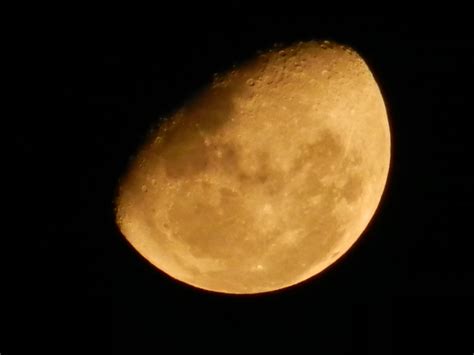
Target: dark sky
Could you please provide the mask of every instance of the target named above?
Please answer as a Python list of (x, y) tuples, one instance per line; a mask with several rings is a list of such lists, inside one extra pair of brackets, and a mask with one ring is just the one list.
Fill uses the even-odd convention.
[[(444, 17), (440, 19), (323, 16), (291, 17), (195, 16), (193, 21), (175, 13), (158, 12), (155, 22), (142, 26), (139, 20), (92, 29), (86, 21), (74, 26), (45, 26), (44, 35), (31, 30), (20, 61), (21, 71), (34, 73), (22, 85), (31, 87), (30, 95), (42, 98), (42, 104), (16, 122), (14, 131), (14, 178), (29, 202), (16, 205), (19, 248), (33, 255), (13, 258), (6, 268), (9, 331), (0, 347), (2, 355), (21, 353), (24, 346), (32, 344), (39, 354), (70, 349), (62, 344), (91, 353), (103, 348), (104, 353), (176, 353), (181, 351), (216, 353), (262, 353), (361, 354), (398, 354), (413, 350), (446, 349), (447, 354), (471, 354), (474, 350), (473, 308), (472, 159), (472, 104), (474, 89), (474, 37), (467, 19)], [(392, 133), (392, 163), (387, 187), (377, 214), (358, 243), (337, 263), (310, 281), (289, 289), (261, 296), (226, 296), (198, 290), (175, 281), (154, 268), (127, 244), (114, 223), (113, 202), (117, 181), (144, 136), (158, 117), (166, 117), (193, 93), (211, 80), (213, 73), (225, 70), (275, 43), (288, 43), (309, 39), (331, 39), (353, 46), (369, 64), (385, 97)]]

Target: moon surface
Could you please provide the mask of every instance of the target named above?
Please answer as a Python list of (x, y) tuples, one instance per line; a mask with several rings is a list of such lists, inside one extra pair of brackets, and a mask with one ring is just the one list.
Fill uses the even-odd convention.
[(386, 183), (390, 162), (390, 131), (385, 105), (377, 83), (364, 60), (352, 49), (335, 43), (309, 41), (264, 52), (242, 65), (214, 78), (210, 84), (164, 122), (144, 144), (120, 182), (116, 203), (117, 224), (125, 237), (138, 252), (159, 269), (176, 279), (199, 288), (223, 293), (242, 294), (267, 292), (297, 284), (319, 273), (340, 258), (359, 238), (377, 209)]

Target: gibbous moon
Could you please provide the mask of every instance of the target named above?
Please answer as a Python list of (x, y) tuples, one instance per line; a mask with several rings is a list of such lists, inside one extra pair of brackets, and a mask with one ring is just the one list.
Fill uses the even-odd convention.
[(385, 105), (377, 84), (369, 68), (360, 56), (350, 48), (335, 43), (311, 41), (268, 51), (222, 75), (216, 76), (213, 82), (165, 121), (144, 145), (121, 180), (116, 203), (117, 222), (122, 233), (135, 249), (155, 266), (173, 278), (202, 289), (233, 294), (261, 293), (295, 285), (321, 272), (348, 251), (364, 231), (379, 204), (386, 183), (390, 161), (390, 131)]

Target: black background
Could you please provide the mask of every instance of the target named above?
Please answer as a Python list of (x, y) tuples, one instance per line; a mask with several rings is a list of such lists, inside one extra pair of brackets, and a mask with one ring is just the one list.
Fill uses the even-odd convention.
[[(41, 353), (82, 349), (88, 353), (177, 353), (182, 351), (222, 353), (274, 352), (328, 354), (403, 354), (418, 348), (422, 354), (438, 348), (449, 354), (473, 353), (473, 279), (471, 215), (472, 209), (471, 130), (474, 71), (474, 42), (468, 18), (405, 18), (333, 16), (279, 17), (239, 16), (230, 11), (224, 16), (193, 17), (158, 10), (153, 21), (142, 27), (141, 18), (92, 28), (87, 20), (70, 26), (64, 23), (29, 30), (19, 72), (33, 74), (20, 83), (35, 98), (22, 103), (35, 111), (15, 120), (12, 171), (24, 200), (14, 204), (17, 246), (10, 251), (13, 260), (4, 269), (7, 277), (5, 317), (8, 329), (1, 354), (18, 353), (27, 345)], [(275, 44), (310, 39), (329, 39), (353, 46), (371, 67), (384, 96), (390, 120), (392, 139), (392, 161), (388, 184), (379, 209), (360, 241), (339, 261), (315, 278), (289, 289), (258, 296), (234, 296), (214, 294), (180, 284), (154, 268), (127, 244), (114, 222), (113, 200), (119, 179), (144, 136), (159, 117), (165, 117), (220, 72)]]

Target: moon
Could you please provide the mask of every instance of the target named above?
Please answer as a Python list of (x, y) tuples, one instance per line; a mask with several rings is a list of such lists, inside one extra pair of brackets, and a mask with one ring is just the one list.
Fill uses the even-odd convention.
[(201, 289), (232, 294), (251, 294), (273, 291), (297, 284), (318, 274), (345, 254), (363, 233), (379, 205), (387, 180), (390, 162), (390, 130), (384, 101), (376, 81), (365, 61), (351, 48), (328, 41), (309, 41), (263, 52), (242, 65), (216, 77), (211, 83), (165, 121), (145, 142), (119, 183), (116, 201), (116, 219), (121, 232), (133, 247), (152, 264), (173, 278)]

